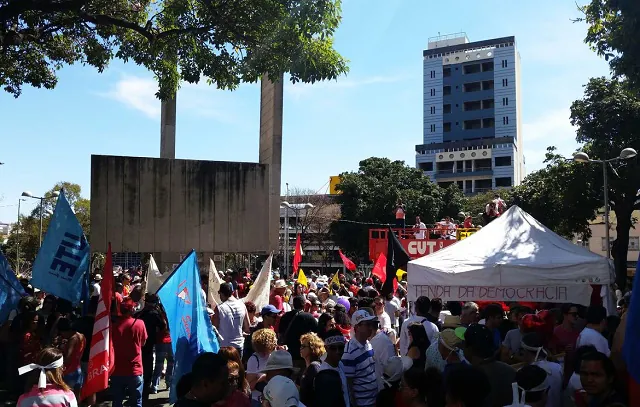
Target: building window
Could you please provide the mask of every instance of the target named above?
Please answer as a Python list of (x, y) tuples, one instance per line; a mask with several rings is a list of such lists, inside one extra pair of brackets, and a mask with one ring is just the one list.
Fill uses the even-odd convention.
[(443, 106), (443, 112), (444, 114), (448, 114), (451, 113), (451, 104), (446, 104), (444, 105)]
[(507, 125), (509, 124), (509, 120), (508, 116), (504, 116), (506, 117), (503, 117), (503, 125)]
[(508, 85), (508, 80), (509, 79), (505, 78), (502, 80), (503, 86), (503, 87), (507, 87)]
[(506, 97), (505, 96), (502, 100), (503, 107), (504, 106), (508, 106), (509, 104), (509, 99)]
[(436, 96), (436, 92), (435, 88), (432, 88), (430, 91), (430, 95), (432, 96)]
[(640, 237), (636, 237), (630, 236), (629, 239), (628, 250), (631, 251), (639, 251), (640, 241)]
[(502, 68), (507, 68), (508, 66), (508, 61), (506, 60), (502, 60)]
[(463, 106), (463, 110), (466, 111), (470, 111), (481, 110), (482, 108), (482, 102), (480, 101), (471, 101), (467, 102), (464, 102)]
[(509, 156), (505, 156), (507, 157), (495, 157), (494, 159), (496, 168), (497, 167), (511, 166), (511, 157)]
[(482, 89), (482, 83), (480, 82), (473, 82), (471, 83), (465, 83), (463, 88), (464, 92), (472, 92), (481, 91)]
[(482, 128), (482, 121), (479, 119), (475, 119), (473, 120), (467, 120), (463, 122), (463, 129), (466, 130), (473, 130)]
[(491, 117), (492, 118), (484, 118), (482, 121), (482, 127), (485, 128), (494, 128), (495, 126), (495, 118)]
[(472, 74), (481, 72), (481, 65), (482, 64), (479, 63), (475, 64), (465, 65), (463, 68), (463, 73), (466, 74)]
[(450, 77), (451, 75), (451, 68), (449, 67), (443, 69), (443, 77)]
[(435, 114), (436, 110), (435, 106), (431, 106), (430, 108), (430, 112), (431, 114)]
[(430, 126), (430, 130), (433, 134), (436, 130), (436, 126), (435, 124), (431, 124)]
[(451, 122), (445, 122), (447, 123), (443, 123), (443, 132), (451, 132)]
[[(606, 239), (607, 238), (603, 237), (601, 239), (601, 251), (606, 252), (607, 250), (606, 243)], [(613, 238), (610, 238), (610, 248), (614, 240)]]
[(435, 70), (432, 70), (430, 73), (431, 78), (435, 78), (436, 77), (436, 73)]
[(497, 177), (499, 178), (495, 178), (495, 186), (498, 187), (511, 187), (512, 185), (511, 181), (511, 177)]
[(426, 172), (427, 171), (433, 171), (433, 162), (426, 162), (422, 163), (419, 163), (418, 166), (419, 169)]
[(584, 239), (582, 240), (578, 240), (577, 239), (576, 244), (584, 248), (589, 249), (589, 239)]
[(451, 95), (451, 86), (444, 86), (443, 89), (443, 95)]
[(493, 109), (494, 107), (494, 99), (487, 99), (482, 101), (482, 109)]

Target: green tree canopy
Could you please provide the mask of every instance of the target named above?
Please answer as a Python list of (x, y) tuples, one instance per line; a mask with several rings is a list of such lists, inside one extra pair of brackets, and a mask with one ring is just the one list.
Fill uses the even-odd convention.
[(496, 190), (492, 190), (466, 197), (462, 200), (463, 206), (462, 212), (472, 217), (474, 225), (478, 226), (483, 225), (483, 221), (482, 214), (486, 211), (486, 206), (489, 202), (493, 201), (496, 194), (500, 196), (500, 198), (504, 200), (508, 207), (512, 205), (512, 189), (498, 189)]
[(595, 169), (575, 163), (556, 153), (556, 147), (548, 147), (545, 162), (547, 166), (528, 175), (518, 187), (514, 188), (511, 194), (510, 204), (516, 204), (546, 226), (567, 239), (572, 239), (576, 234), (586, 237), (590, 236), (589, 221), (595, 219), (596, 211), (603, 203), (598, 191), (602, 188), (593, 177)]
[[(368, 258), (368, 233), (370, 228), (384, 228), (395, 221), (394, 209), (397, 202), (400, 198), (406, 206), (406, 220), (411, 226), (415, 216), (420, 216), (422, 221), (427, 224), (432, 224), (438, 220), (445, 206), (443, 204), (444, 190), (433, 183), (419, 170), (408, 166), (402, 161), (392, 161), (386, 158), (377, 158), (373, 157), (360, 161), (358, 172), (348, 172), (340, 175), (341, 181), (337, 188), (340, 193), (336, 199), (341, 208), (341, 220), (333, 223), (331, 229), (335, 243), (346, 252), (363, 260)], [(452, 217), (462, 208), (450, 207)]]
[(312, 82), (336, 78), (347, 71), (346, 61), (333, 47), (333, 35), (341, 20), (340, 0), (252, 0), (234, 1), (200, 0), (0, 0), (0, 87), (18, 97), (24, 84), (51, 89), (57, 84), (56, 71), (64, 65), (78, 62), (90, 65), (102, 72), (113, 58), (134, 62), (145, 67), (155, 74), (159, 83), (158, 96), (164, 100), (173, 96), (181, 80), (195, 84), (204, 77), (221, 89), (234, 89), (242, 82), (256, 82), (264, 73), (275, 79), (287, 71), (292, 81)]
[[(640, 152), (640, 98), (635, 90), (625, 81), (601, 77), (591, 79), (585, 87), (584, 97), (571, 105), (571, 123), (577, 127), (577, 141), (584, 144), (583, 151), (587, 153), (591, 159), (605, 160), (618, 157), (623, 148), (632, 148)], [(629, 232), (633, 224), (632, 211), (640, 208), (638, 193), (640, 189), (640, 165), (637, 157), (627, 160), (614, 161), (607, 167), (610, 205), (616, 216), (616, 239), (613, 245), (612, 253), (616, 267), (618, 285), (624, 288), (626, 281), (627, 255), (629, 239)], [(588, 180), (602, 189), (603, 181), (602, 166), (593, 164), (582, 164), (580, 175)], [(577, 209), (585, 202), (578, 200), (573, 200)]]
[(589, 27), (585, 40), (597, 53), (608, 61), (611, 69), (617, 77), (626, 77), (637, 92), (640, 88), (640, 2), (636, 0), (591, 0), (589, 4), (581, 8), (585, 17), (578, 19), (587, 23)]

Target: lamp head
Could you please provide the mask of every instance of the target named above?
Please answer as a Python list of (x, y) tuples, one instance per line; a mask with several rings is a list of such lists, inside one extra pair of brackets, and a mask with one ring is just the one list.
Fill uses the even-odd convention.
[(637, 152), (635, 149), (631, 148), (626, 148), (622, 150), (619, 157), (622, 159), (630, 159), (637, 156)]
[(51, 195), (51, 196), (56, 197), (57, 197), (61, 194), (60, 193), (59, 191), (53, 191)]
[(28, 191), (24, 191), (21, 195), (21, 196), (26, 197), (33, 197), (33, 194), (32, 193)]
[(316, 207), (314, 205), (310, 203), (306, 203), (304, 206), (304, 208), (309, 209)]
[(590, 160), (589, 155), (583, 152), (579, 152), (575, 154), (574, 153), (573, 160), (576, 162), (582, 163), (589, 162)]
[(283, 201), (282, 203), (281, 201), (281, 206), (291, 209), (291, 204), (287, 201)]

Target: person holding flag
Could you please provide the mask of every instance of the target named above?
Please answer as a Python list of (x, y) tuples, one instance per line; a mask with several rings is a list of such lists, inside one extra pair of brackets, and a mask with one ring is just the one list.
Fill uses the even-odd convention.
[(177, 399), (176, 386), (182, 376), (191, 371), (194, 362), (199, 355), (206, 352), (218, 353), (219, 345), (207, 312), (207, 307), (202, 295), (200, 295), (200, 274), (198, 266), (196, 253), (193, 249), (164, 282), (157, 293), (165, 309), (172, 341), (172, 348), (174, 355), (174, 368), (172, 384), (170, 391), (170, 400), (173, 404)]

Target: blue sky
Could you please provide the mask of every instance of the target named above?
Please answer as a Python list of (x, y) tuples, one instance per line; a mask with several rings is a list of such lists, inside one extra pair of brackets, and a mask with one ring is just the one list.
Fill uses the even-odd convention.
[[(608, 75), (608, 66), (583, 43), (586, 26), (570, 22), (580, 15), (573, 0), (542, 0), (534, 2), (495, 0), (448, 0), (343, 0), (343, 22), (336, 34), (336, 47), (350, 62), (350, 73), (336, 81), (311, 85), (285, 85), (282, 184), (324, 192), (329, 176), (357, 169), (360, 160), (373, 156), (382, 156), (415, 164), (415, 145), (422, 143), (422, 52), (431, 36), (465, 31), (471, 41), (515, 35), (522, 60), (522, 99), (526, 169), (530, 172), (540, 168), (547, 145), (555, 145), (568, 156), (575, 148), (574, 132), (568, 120), (570, 103), (582, 96), (582, 86), (590, 77)], [(115, 62), (101, 75), (91, 68), (78, 65), (61, 69), (58, 87), (52, 91), (25, 88), (19, 100), (0, 92), (0, 161), (5, 163), (0, 169), (0, 222), (15, 222), (18, 196), (25, 189), (39, 195), (61, 180), (79, 183), (88, 198), (90, 186), (90, 154), (103, 154), (158, 157), (159, 153), (160, 103), (154, 98), (155, 84), (151, 75), (135, 65)], [(184, 86), (178, 93), (177, 158), (254, 162), (258, 160), (259, 88), (257, 84), (244, 85), (234, 92), (223, 92), (205, 84)], [(25, 211), (34, 207), (34, 201), (22, 203)]]

